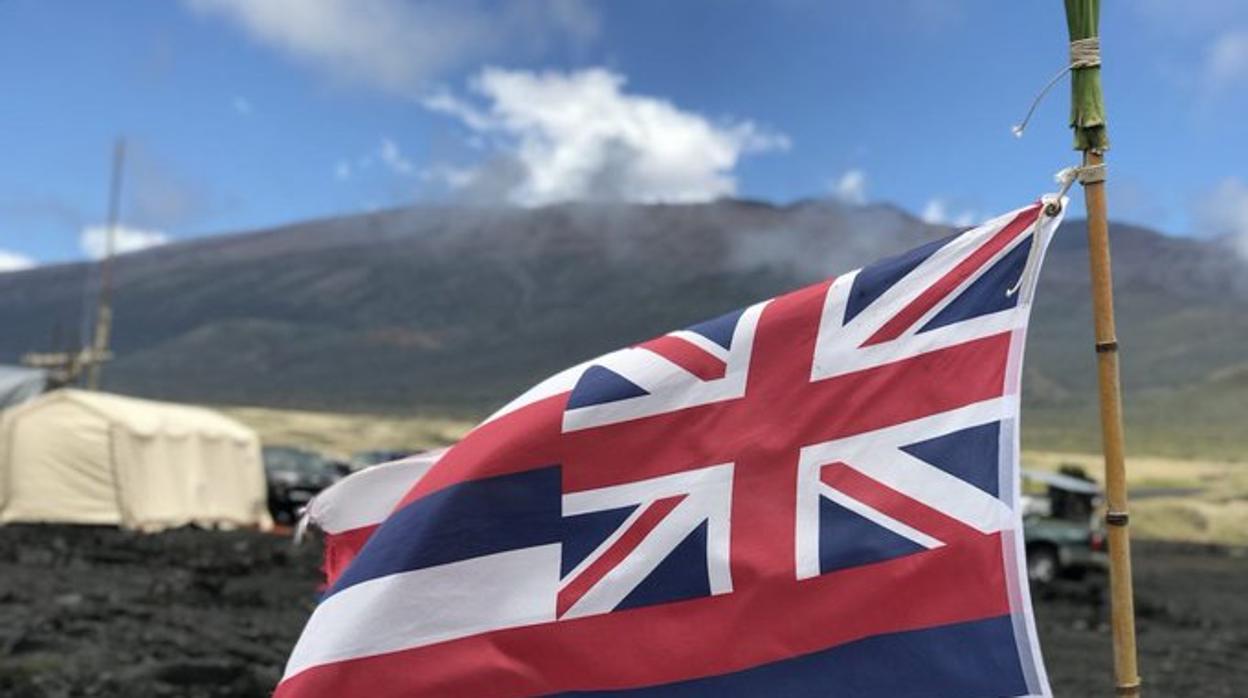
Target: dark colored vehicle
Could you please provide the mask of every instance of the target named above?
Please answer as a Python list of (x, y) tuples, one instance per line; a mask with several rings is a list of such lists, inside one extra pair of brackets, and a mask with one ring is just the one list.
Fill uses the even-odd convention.
[(1024, 528), (1029, 580), (1036, 584), (1049, 585), (1060, 579), (1080, 580), (1090, 572), (1104, 572), (1108, 565), (1105, 533), (1098, 512), (1102, 498), (1100, 488), (1078, 470), (1065, 470), (1061, 473), (1024, 471)]
[(353, 470), (360, 470), (375, 465), (405, 458), (418, 453), (417, 451), (403, 450), (390, 450), (373, 450), (357, 452), (352, 455), (349, 467)]
[(304, 506), (318, 493), (342, 477), (345, 468), (317, 453), (299, 448), (282, 446), (267, 446), (262, 449), (268, 487), (268, 507), (275, 521), (285, 524), (293, 523)]

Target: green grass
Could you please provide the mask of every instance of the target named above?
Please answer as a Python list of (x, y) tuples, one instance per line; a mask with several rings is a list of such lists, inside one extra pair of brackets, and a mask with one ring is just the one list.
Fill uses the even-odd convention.
[[(1248, 431), (1245, 427), (1245, 417), (1248, 413), (1248, 387), (1225, 381), (1169, 391), (1156, 391), (1124, 397), (1124, 427), (1128, 454), (1190, 459), (1248, 460)], [(1099, 413), (1094, 403), (1068, 407), (1024, 405), (1022, 447), (1032, 450), (1085, 452), (1099, 452), (1101, 448)]]
[[(1162, 457), (1151, 455), (1134, 455), (1127, 458), (1127, 482), (1130, 491), (1178, 488), (1200, 490), (1189, 494), (1135, 499), (1130, 502), (1132, 535), (1138, 538), (1241, 545), (1248, 545), (1248, 464), (1230, 460)], [(1024, 451), (1023, 458), (1024, 467), (1054, 470), (1063, 465), (1078, 465), (1097, 480), (1103, 480), (1103, 465), (1099, 454), (1043, 451)]]
[(218, 409), (255, 429), (266, 445), (286, 445), (312, 449), (343, 458), (357, 451), (378, 449), (401, 450), (421, 450), (445, 446), (455, 442), (473, 426), (472, 422), (459, 419), (435, 416), (402, 416), (386, 414), (342, 414), (301, 410), (285, 410), (255, 407), (223, 407)]
[[(1242, 461), (1246, 436), (1229, 411), (1217, 416), (1216, 409), (1227, 399), (1213, 391), (1201, 405), (1190, 405), (1196, 419), (1175, 423), (1164, 420), (1165, 411), (1150, 413), (1151, 405), (1127, 412), (1128, 480), (1130, 489), (1200, 489), (1192, 494), (1141, 499), (1132, 503), (1132, 530), (1135, 537), (1242, 545), (1248, 545), (1248, 465)], [(265, 443), (310, 447), (342, 458), (364, 449), (426, 449), (450, 444), (462, 437), (474, 425), (471, 419), (433, 415), (353, 414), (251, 407), (228, 407), (220, 409), (259, 431)], [(1028, 407), (1024, 414), (1024, 466), (1054, 470), (1065, 464), (1079, 465), (1099, 481), (1102, 475), (1097, 414), (1092, 409), (1070, 410)]]

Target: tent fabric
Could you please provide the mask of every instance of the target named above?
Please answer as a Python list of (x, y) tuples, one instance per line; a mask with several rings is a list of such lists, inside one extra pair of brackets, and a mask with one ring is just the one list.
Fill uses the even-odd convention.
[(118, 525), (128, 528), (151, 531), (191, 524), (213, 527), (253, 526), (265, 529), (273, 526), (266, 507), (266, 485), (259, 440), (252, 430), (212, 410), (93, 392), (60, 389), (0, 414), (0, 522), (57, 522)]
[(0, 410), (20, 404), (34, 398), (44, 392), (47, 382), (47, 372), (42, 369), (35, 369), (18, 366), (0, 365)]

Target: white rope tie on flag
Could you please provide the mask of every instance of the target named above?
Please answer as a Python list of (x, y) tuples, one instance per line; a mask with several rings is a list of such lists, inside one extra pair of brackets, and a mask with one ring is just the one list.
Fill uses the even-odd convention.
[(292, 546), (300, 546), (306, 535), (307, 529), (310, 522), (310, 502), (300, 513), (299, 518), (295, 527), (292, 539)]
[(1012, 127), (1012, 131), (1016, 137), (1021, 138), (1030, 120), (1039, 104), (1055, 84), (1068, 73), (1076, 69), (1099, 67), (1101, 64), (1099, 38), (1095, 36), (1083, 39), (1075, 40), (1070, 43), (1070, 63), (1053, 77), (1039, 92), (1035, 97), (1022, 122)]
[[(1048, 204), (1046, 203), (1036, 221), (1031, 240), (1027, 258), (1020, 276), (1013, 286), (1006, 293), (1007, 297), (1012, 297), (1023, 287), (1024, 283), (1029, 283), (1034, 271), (1034, 261), (1037, 257), (1036, 251), (1039, 247), (1039, 240), (1041, 232), (1041, 223), (1047, 215)], [(1057, 201), (1061, 198), (1059, 194)]]
[(1006, 292), (1007, 296), (1014, 296), (1025, 283), (1029, 283), (1035, 271), (1036, 252), (1040, 245), (1041, 225), (1045, 218), (1050, 218), (1060, 213), (1063, 199), (1076, 181), (1085, 184), (1104, 181), (1106, 177), (1106, 166), (1102, 164), (1095, 165), (1064, 168), (1055, 174), (1054, 179), (1061, 187), (1058, 193), (1042, 197), (1042, 209), (1037, 218), (1031, 240), (1029, 252), (1023, 270), (1015, 284)]

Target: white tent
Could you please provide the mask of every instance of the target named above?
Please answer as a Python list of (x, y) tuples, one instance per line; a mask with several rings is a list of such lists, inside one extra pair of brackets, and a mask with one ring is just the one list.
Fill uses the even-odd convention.
[(258, 437), (252, 430), (210, 409), (76, 390), (59, 390), (0, 413), (0, 522), (59, 522), (114, 525), (150, 531), (190, 524), (209, 526), (273, 526), (266, 507), (266, 484)]
[(18, 366), (0, 365), (0, 409), (11, 407), (29, 400), (44, 392), (47, 381), (47, 372), (42, 369), (29, 368)]

